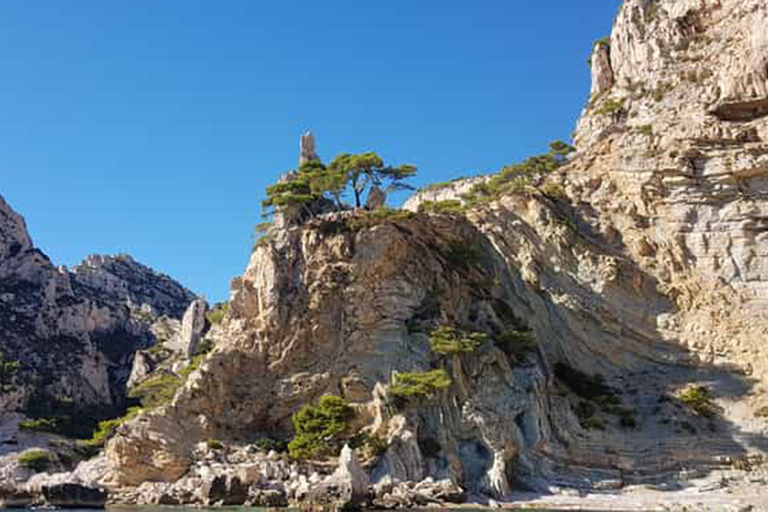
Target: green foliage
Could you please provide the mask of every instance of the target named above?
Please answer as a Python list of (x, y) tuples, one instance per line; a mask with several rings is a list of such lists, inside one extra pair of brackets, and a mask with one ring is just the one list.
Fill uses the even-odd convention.
[(417, 171), (416, 167), (411, 165), (402, 165), (397, 167), (387, 166), (377, 154), (372, 152), (354, 155), (350, 154), (344, 154), (337, 156), (329, 166), (329, 170), (340, 177), (342, 191), (350, 184), (355, 200), (355, 207), (361, 207), (363, 194), (367, 188), (378, 187), (387, 195), (398, 190), (413, 190), (412, 186), (408, 185), (405, 180), (414, 176)]
[(636, 128), (637, 132), (638, 133), (642, 135), (650, 137), (651, 136), (653, 136), (653, 129), (652, 125), (643, 125)]
[(27, 430), (47, 432), (78, 439), (90, 438), (99, 421), (121, 414), (119, 409), (112, 407), (86, 407), (78, 406), (71, 398), (62, 396), (54, 397), (39, 392), (32, 395), (28, 401), (27, 406), (24, 412), (30, 419), (23, 421), (20, 427)]
[(754, 412), (754, 416), (758, 418), (768, 418), (768, 406), (763, 406), (759, 408)]
[(606, 384), (602, 375), (597, 374), (590, 376), (562, 362), (558, 362), (555, 366), (555, 375), (559, 380), (575, 394), (583, 399), (604, 402), (611, 402), (615, 401), (615, 392)]
[(256, 448), (263, 452), (267, 452), (274, 451), (277, 453), (283, 453), (287, 451), (288, 447), (286, 442), (281, 440), (276, 440), (269, 438), (260, 438), (253, 444)]
[(266, 188), (267, 199), (262, 202), (264, 216), (268, 217), (278, 209), (282, 210), (291, 217), (299, 215), (311, 215), (310, 204), (322, 197), (322, 193), (318, 193), (320, 187), (316, 183), (326, 171), (326, 167), (316, 159), (305, 163), (293, 174), (283, 181)]
[(217, 451), (221, 451), (225, 448), (222, 442), (218, 440), (214, 439), (208, 439), (206, 442), (206, 446), (211, 450)]
[(143, 410), (139, 407), (132, 407), (121, 417), (107, 420), (99, 422), (98, 428), (93, 433), (92, 438), (84, 442), (88, 445), (97, 447), (99, 446), (103, 446), (107, 440), (111, 438), (116, 432), (118, 427), (136, 417)]
[(23, 430), (39, 432), (58, 433), (61, 431), (63, 422), (61, 418), (35, 418), (33, 419), (28, 419), (22, 420), (19, 424), (19, 428)]
[(538, 344), (534, 335), (530, 330), (523, 330), (512, 329), (503, 332), (495, 336), (494, 340), (497, 346), (508, 355), (512, 356), (519, 360), (522, 359), (529, 353), (536, 350)]
[(554, 171), (567, 163), (567, 155), (574, 151), (573, 147), (562, 141), (555, 141), (550, 144), (550, 149), (548, 153), (527, 158), (524, 162), (505, 167), (497, 174), (492, 176), (485, 182), (476, 184), (463, 198), (469, 206), (472, 206), (495, 200), (509, 193), (513, 193), (535, 185), (542, 177)]
[(184, 381), (180, 376), (169, 373), (165, 373), (150, 378), (138, 384), (129, 391), (129, 397), (138, 399), (143, 407), (150, 410), (170, 403), (178, 390), (183, 385)]
[(434, 371), (424, 372), (402, 373), (396, 375), (394, 380), (390, 387), (390, 393), (393, 397), (405, 400), (433, 397), (441, 391), (449, 388), (452, 382), (450, 377), (444, 369), (432, 370)]
[(441, 326), (430, 334), (430, 346), (432, 351), (436, 354), (443, 356), (474, 352), (478, 348), (489, 338), (484, 332), (471, 331), (445, 326)]
[(378, 457), (383, 456), (390, 444), (385, 439), (367, 432), (362, 432), (350, 440), (350, 447), (354, 449), (363, 449), (368, 451), (371, 456)]
[(568, 200), (568, 196), (566, 191), (564, 187), (559, 183), (552, 181), (546, 181), (540, 188), (541, 193), (545, 196), (551, 199), (564, 201)]
[(620, 99), (608, 98), (599, 106), (595, 112), (597, 115), (608, 116), (613, 116), (620, 113), (624, 110), (624, 100)]
[(462, 215), (466, 210), (466, 206), (464, 206), (461, 200), (444, 200), (442, 201), (426, 201), (421, 203), (418, 209), (420, 213), (450, 215)]
[(220, 325), (229, 310), (229, 302), (224, 302), (216, 305), (206, 313), (206, 317), (209, 323), (213, 325)]
[(358, 212), (355, 216), (347, 220), (346, 224), (349, 229), (353, 231), (358, 231), (382, 224), (410, 220), (416, 215), (409, 211), (384, 207), (373, 211)]
[(0, 394), (12, 391), (21, 366), (20, 362), (6, 359), (5, 355), (0, 351)]
[(40, 449), (30, 449), (17, 456), (17, 460), (21, 466), (30, 469), (35, 472), (40, 472), (44, 471), (48, 468), (52, 461), (50, 452)]
[(461, 239), (456, 239), (449, 243), (447, 249), (444, 253), (449, 266), (455, 269), (466, 270), (481, 263), (483, 254), (482, 247), (479, 243), (473, 240)]
[(317, 406), (306, 405), (293, 416), (293, 422), (296, 435), (288, 446), (289, 454), (293, 459), (303, 460), (337, 454), (341, 447), (340, 443), (341, 437), (348, 428), (355, 415), (354, 409), (338, 396), (326, 395), (321, 398)]
[(677, 397), (681, 403), (699, 415), (706, 418), (713, 418), (719, 413), (719, 409), (713, 401), (711, 394), (708, 388), (701, 386), (692, 385), (683, 390)]

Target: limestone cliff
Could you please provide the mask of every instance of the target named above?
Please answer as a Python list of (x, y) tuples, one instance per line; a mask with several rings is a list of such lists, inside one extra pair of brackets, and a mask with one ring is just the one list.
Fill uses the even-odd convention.
[[(592, 96), (576, 128), (576, 152), (566, 165), (534, 185), (511, 190), (490, 202), (474, 204), (463, 214), (401, 214), (377, 217), (359, 213), (327, 214), (301, 225), (273, 230), (255, 249), (244, 275), (234, 281), (230, 309), (214, 352), (169, 405), (143, 415), (121, 428), (107, 449), (113, 483), (133, 487), (147, 480), (173, 482), (194, 470), (197, 442), (211, 438), (246, 444), (264, 436), (290, 438), (290, 416), (301, 406), (329, 392), (342, 396), (359, 410), (360, 428), (384, 439), (388, 448), (368, 467), (378, 490), (386, 494), (394, 482), (444, 478), (472, 492), (503, 497), (511, 488), (552, 489), (553, 485), (602, 488), (686, 478), (683, 468), (711, 469), (763, 452), (766, 424), (753, 413), (768, 403), (765, 398), (768, 282), (768, 143), (768, 49), (766, 42), (768, 7), (762, 0), (627, 0), (617, 17), (610, 41), (597, 44), (592, 57)], [(388, 390), (396, 373), (445, 367), (453, 380), (450, 389), (415, 406), (394, 407)], [(428, 332), (447, 323), (486, 333), (490, 338), (475, 351), (445, 361), (429, 349)], [(447, 189), (417, 196), (407, 206), (415, 211), (421, 201), (457, 199), (476, 183), (456, 182)], [(532, 332), (537, 349), (522, 354), (499, 342), (507, 332)], [(702, 386), (695, 394), (680, 395), (690, 385)]]
[(115, 257), (93, 256), (71, 270), (53, 265), (47, 256), (33, 245), (22, 218), (0, 197), (0, 350), (6, 360), (19, 362), (22, 366), (0, 394), (0, 415), (25, 407), (30, 397), (42, 395), (53, 399), (70, 401), (77, 406), (113, 407), (123, 398), (134, 352), (157, 343), (156, 331), (165, 322), (180, 319), (188, 303), (195, 298), (192, 293), (168, 277), (157, 273), (124, 255)]

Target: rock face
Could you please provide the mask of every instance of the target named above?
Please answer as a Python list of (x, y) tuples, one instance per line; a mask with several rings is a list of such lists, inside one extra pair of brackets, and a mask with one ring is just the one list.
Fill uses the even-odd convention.
[(591, 91), (591, 96), (599, 95), (610, 89), (615, 82), (610, 60), (610, 43), (600, 41), (594, 47), (591, 59), (591, 74), (592, 78)]
[[(263, 436), (289, 438), (292, 413), (329, 392), (343, 397), (358, 410), (359, 429), (387, 445), (367, 468), (381, 506), (427, 505), (432, 500), (457, 500), (469, 493), (502, 498), (517, 487), (546, 492), (554, 488), (607, 489), (685, 479), (692, 474), (763, 453), (765, 422), (753, 413), (766, 403), (768, 313), (768, 112), (766, 108), (766, 3), (760, 0), (627, 0), (619, 13), (609, 44), (598, 44), (593, 55), (593, 96), (578, 124), (575, 141), (578, 150), (566, 165), (547, 177), (540, 190), (526, 188), (473, 207), (463, 216), (414, 214), (372, 220), (359, 213), (327, 214), (276, 230), (255, 249), (244, 275), (234, 281), (230, 309), (219, 346), (176, 396), (171, 406), (141, 416), (121, 429), (106, 449), (117, 482), (134, 487), (147, 478), (169, 486), (195, 467), (195, 442), (206, 439), (254, 440)], [(400, 401), (390, 392), (396, 375), (442, 368), (452, 380), (448, 388), (415, 401)], [(475, 350), (445, 358), (430, 350), (429, 333), (444, 324), (487, 334)], [(474, 184), (462, 180), (418, 195), (406, 205), (413, 212), (423, 200), (456, 200)], [(706, 407), (675, 396), (692, 384), (704, 386)], [(292, 497), (319, 486), (297, 472)]]
[(318, 158), (316, 150), (316, 143), (314, 135), (309, 131), (301, 136), (300, 141), (300, 151), (299, 166)]
[(195, 354), (202, 337), (206, 321), (207, 302), (203, 299), (195, 299), (189, 306), (184, 314), (179, 335), (171, 343), (165, 344), (170, 348), (180, 351), (184, 356), (188, 358)]
[(123, 394), (134, 351), (155, 344), (154, 326), (165, 317), (180, 317), (195, 295), (166, 276), (161, 275), (123, 255), (115, 257), (93, 256), (72, 270), (54, 266), (44, 254), (33, 246), (23, 219), (0, 197), (0, 340), (0, 350), (8, 360), (21, 362), (21, 368), (2, 397), (15, 396), (13, 401), (0, 400), (0, 414), (24, 406), (31, 393), (42, 393), (54, 397), (66, 397), (81, 406), (114, 406)]

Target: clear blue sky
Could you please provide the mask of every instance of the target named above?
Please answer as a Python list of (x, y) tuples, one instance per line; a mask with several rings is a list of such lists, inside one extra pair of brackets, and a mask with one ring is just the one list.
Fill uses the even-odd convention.
[(339, 153), (374, 150), (392, 163), (415, 163), (420, 169), (416, 185), (494, 170), (545, 149), (549, 140), (568, 137), (590, 89), (587, 59), (592, 41), (608, 34), (620, 0), (554, 0), (534, 2), (515, 0), (262, 1), (256, 0), (6, 0), (0, 18), (0, 193), (26, 218), (35, 243), (58, 264), (74, 265), (90, 253), (128, 253), (213, 300), (226, 299), (230, 278), (241, 274), (247, 262), (264, 187), (296, 163), (299, 134), (310, 127), (317, 135), (320, 156), (327, 160)]

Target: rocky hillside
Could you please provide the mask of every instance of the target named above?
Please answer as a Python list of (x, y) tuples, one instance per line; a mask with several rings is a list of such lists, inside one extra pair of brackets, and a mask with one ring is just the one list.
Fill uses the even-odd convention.
[(291, 417), (303, 406), (335, 394), (351, 407), (350, 422), (334, 434), (359, 447), (365, 477), (344, 453), (340, 470), (355, 490), (370, 478), (377, 506), (402, 506), (488, 497), (504, 498), (521, 489), (555, 492), (568, 488), (603, 490), (642, 484), (668, 489), (715, 470), (752, 469), (765, 455), (768, 408), (766, 351), (768, 284), (768, 6), (761, 0), (627, 0), (617, 16), (611, 37), (594, 45), (591, 96), (575, 131), (575, 150), (565, 163), (549, 154), (482, 179), (452, 182), (416, 195), (403, 211), (333, 213), (273, 229), (256, 246), (244, 275), (233, 282), (231, 301), (215, 347), (168, 404), (144, 412), (118, 429), (108, 446), (97, 478), (129, 502), (269, 503), (308, 500), (338, 481), (323, 464), (293, 464), (269, 449), (301, 435)]
[(1, 373), (0, 414), (36, 406), (47, 407), (63, 402), (77, 408), (119, 408), (125, 397), (125, 387), (134, 353), (157, 343), (159, 333), (167, 331), (168, 324), (178, 323), (187, 306), (196, 296), (168, 277), (157, 273), (124, 255), (115, 257), (93, 256), (71, 270), (53, 265), (47, 256), (33, 245), (22, 218), (0, 197), (0, 350), (7, 365), (6, 371)]

